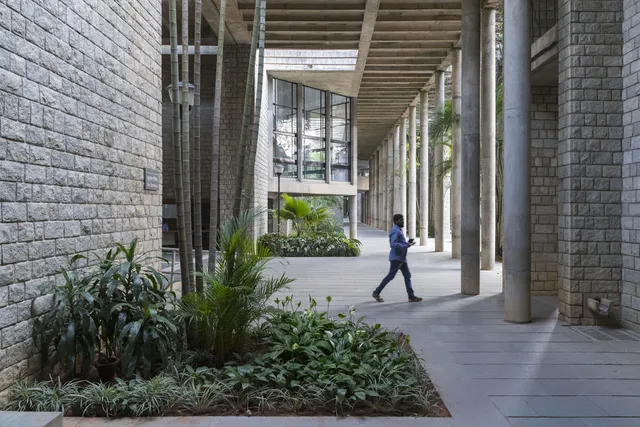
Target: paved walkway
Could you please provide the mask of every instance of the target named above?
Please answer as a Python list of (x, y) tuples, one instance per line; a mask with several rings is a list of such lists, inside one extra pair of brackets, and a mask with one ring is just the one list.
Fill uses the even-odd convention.
[[(351, 426), (498, 427), (640, 427), (640, 341), (594, 341), (584, 334), (599, 328), (571, 328), (557, 321), (555, 298), (533, 298), (534, 323), (527, 325), (516, 325), (503, 322), (503, 303), (500, 272), (482, 272), (481, 296), (472, 297), (460, 296), (459, 262), (450, 259), (450, 253), (433, 253), (433, 241), (427, 248), (413, 247), (409, 258), (416, 293), (426, 299), (420, 304), (408, 304), (401, 276), (389, 285), (383, 294), (387, 302), (380, 304), (373, 301), (371, 292), (387, 271), (387, 234), (361, 225), (360, 237), (364, 245), (362, 257), (356, 258), (326, 259), (292, 259), (272, 265), (276, 272), (286, 271), (289, 276), (296, 278), (290, 289), (298, 299), (306, 301), (309, 294), (322, 303), (327, 295), (333, 296), (332, 312), (343, 310), (350, 305), (355, 305), (358, 313), (391, 328), (398, 328), (411, 335), (413, 348), (424, 358), (427, 369), (454, 419), (354, 419), (338, 422), (334, 419), (264, 418), (192, 418), (155, 420), (153, 425), (243, 426), (314, 426), (337, 425)], [(88, 420), (66, 419), (65, 427), (100, 425)], [(117, 425), (152, 425), (148, 420)]]

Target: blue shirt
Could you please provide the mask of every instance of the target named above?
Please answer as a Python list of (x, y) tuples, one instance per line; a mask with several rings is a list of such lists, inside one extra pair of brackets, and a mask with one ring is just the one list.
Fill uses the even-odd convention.
[(390, 244), (390, 248), (389, 261), (399, 261), (403, 262), (406, 261), (407, 253), (409, 245), (405, 238), (401, 228), (395, 224), (394, 225), (389, 235)]

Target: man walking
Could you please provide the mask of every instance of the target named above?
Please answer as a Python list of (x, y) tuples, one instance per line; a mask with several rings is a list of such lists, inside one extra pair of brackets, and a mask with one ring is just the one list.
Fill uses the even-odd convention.
[(384, 302), (380, 295), (383, 290), (390, 281), (393, 280), (399, 270), (403, 273), (404, 279), (409, 302), (421, 302), (422, 298), (415, 296), (411, 281), (411, 275), (406, 258), (407, 256), (408, 248), (414, 245), (415, 241), (411, 239), (407, 242), (402, 231), (405, 224), (403, 215), (399, 214), (395, 214), (393, 218), (394, 224), (389, 236), (390, 242), (390, 253), (389, 257), (390, 265), (390, 271), (375, 290), (372, 295), (375, 300), (379, 302)]

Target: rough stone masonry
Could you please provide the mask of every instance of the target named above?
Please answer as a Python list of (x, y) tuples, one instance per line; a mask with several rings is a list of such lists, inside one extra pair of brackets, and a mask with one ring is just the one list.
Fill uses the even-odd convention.
[(117, 242), (129, 242), (135, 235), (141, 239), (140, 250), (158, 255), (161, 243), (161, 192), (144, 190), (144, 168), (162, 170), (161, 112), (161, 2), (149, 0), (0, 0), (0, 392), (5, 391), (16, 378), (32, 374), (39, 370), (40, 362), (34, 354), (30, 337), (33, 319), (49, 307), (52, 298), (40, 296), (42, 288), (56, 281), (56, 272), (73, 254), (101, 250)]

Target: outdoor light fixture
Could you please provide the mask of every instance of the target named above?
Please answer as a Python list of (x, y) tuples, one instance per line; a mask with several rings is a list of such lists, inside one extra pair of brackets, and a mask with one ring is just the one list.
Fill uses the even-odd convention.
[(281, 222), (280, 213), (281, 188), (280, 184), (281, 182), (281, 177), (284, 171), (284, 165), (280, 163), (274, 163), (274, 173), (276, 174), (278, 181), (278, 185), (277, 189), (278, 193), (277, 200), (277, 234), (280, 235), (280, 226)]
[[(192, 107), (194, 104), (195, 86), (189, 83), (188, 86), (189, 97), (188, 102), (189, 107)], [(183, 83), (179, 81), (178, 86), (178, 96), (177, 103), (182, 106), (182, 91)], [(173, 89), (171, 84), (166, 88), (169, 94), (170, 100), (172, 103), (174, 102), (173, 97)]]

